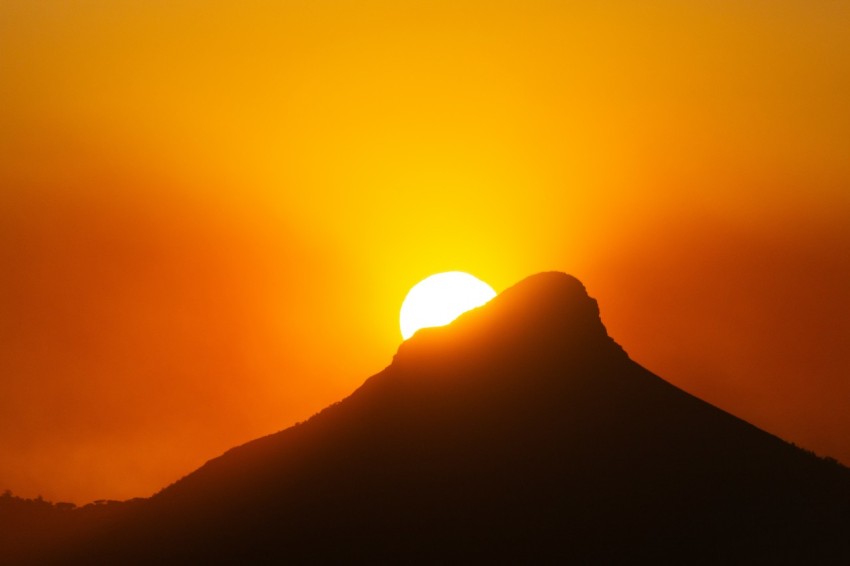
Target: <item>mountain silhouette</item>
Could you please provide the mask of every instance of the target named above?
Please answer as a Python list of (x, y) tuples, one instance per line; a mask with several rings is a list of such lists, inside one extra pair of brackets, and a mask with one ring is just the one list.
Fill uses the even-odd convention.
[(298, 425), (234, 448), (148, 499), (121, 504), (90, 521), (85, 509), (73, 511), (51, 545), (25, 548), (18, 557), (44, 562), (140, 564), (185, 563), (630, 563), (721, 564), (849, 563), (850, 557), (850, 471), (835, 462), (821, 459), (686, 393), (635, 363), (607, 333), (595, 302), (576, 278), (556, 272), (533, 275), (447, 326), (421, 330), (401, 345), (390, 366), (372, 377), (347, 398)]

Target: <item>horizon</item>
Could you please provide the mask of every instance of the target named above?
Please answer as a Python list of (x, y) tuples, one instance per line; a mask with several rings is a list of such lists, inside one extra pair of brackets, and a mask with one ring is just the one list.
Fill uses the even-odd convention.
[(432, 273), (462, 269), (501, 291), (531, 274), (554, 269), (575, 275), (599, 303), (603, 324), (632, 359), (681, 389), (808, 450), (850, 464), (850, 350), (850, 163), (850, 9), (792, 0), (770, 5), (653, 2), (553, 5), (547, 2), (466, 2), (264, 3), (243, 6), (194, 2), (82, 4), (14, 0), (0, 4), (0, 63), (7, 85), (0, 93), (0, 487), (22, 497), (75, 502), (148, 496), (234, 446), (288, 427), (346, 396), (389, 363), (399, 344), (398, 313), (408, 289)]

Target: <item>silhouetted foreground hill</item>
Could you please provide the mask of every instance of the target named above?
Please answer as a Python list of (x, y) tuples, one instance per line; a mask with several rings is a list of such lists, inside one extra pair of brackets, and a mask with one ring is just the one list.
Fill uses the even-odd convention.
[(847, 469), (811, 455), (672, 386), (632, 361), (606, 333), (595, 303), (576, 279), (558, 272), (534, 275), (447, 327), (423, 330), (401, 345), (393, 363), (344, 400), (306, 422), (233, 449), (147, 500), (118, 508), (110, 520), (63, 536), (47, 554), (30, 547), (28, 557), (70, 563), (492, 563), (757, 563), (850, 563), (850, 477)]

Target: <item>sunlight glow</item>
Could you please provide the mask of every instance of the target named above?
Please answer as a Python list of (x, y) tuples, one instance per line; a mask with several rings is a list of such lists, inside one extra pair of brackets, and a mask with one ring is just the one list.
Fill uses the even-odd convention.
[(486, 303), (496, 295), (495, 291), (486, 283), (465, 272), (453, 271), (432, 275), (416, 284), (408, 293), (403, 302), (400, 314), (400, 325), (403, 338), (408, 340), (418, 329), (449, 324), (461, 314)]

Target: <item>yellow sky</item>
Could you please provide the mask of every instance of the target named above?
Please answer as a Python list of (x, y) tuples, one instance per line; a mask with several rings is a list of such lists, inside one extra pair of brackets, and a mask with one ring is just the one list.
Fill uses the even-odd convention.
[(282, 428), (336, 400), (389, 362), (399, 341), (397, 310), (409, 286), (436, 271), (469, 270), (499, 290), (532, 273), (553, 268), (578, 275), (600, 301), (605, 322), (631, 355), (671, 381), (786, 438), (850, 462), (850, 417), (835, 400), (850, 393), (847, 353), (850, 228), (850, 6), (840, 2), (569, 2), (307, 1), (277, 2), (4, 0), (0, 7), (0, 287), (0, 370), (7, 393), (0, 402), (0, 489), (75, 501), (147, 495), (234, 444)]

